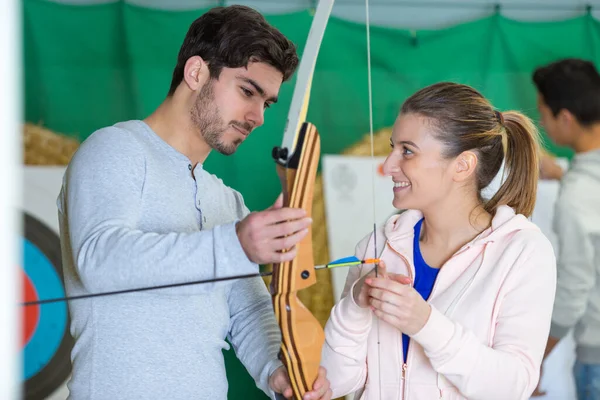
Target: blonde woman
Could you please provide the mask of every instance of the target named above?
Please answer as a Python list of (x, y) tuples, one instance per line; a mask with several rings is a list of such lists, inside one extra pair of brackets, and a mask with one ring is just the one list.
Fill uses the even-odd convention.
[[(352, 270), (348, 276), (344, 293), (326, 325), (326, 340), (321, 364), (327, 369), (334, 398), (356, 392), (356, 399), (492, 399), (511, 400), (528, 399), (537, 385), (545, 340), (549, 332), (556, 282), (556, 263), (551, 243), (529, 219), (535, 204), (539, 156), (538, 133), (529, 119), (518, 112), (499, 112), (479, 93), (468, 85), (440, 83), (422, 89), (406, 100), (394, 125), (391, 140), (391, 151), (384, 165), (384, 171), (394, 182), (394, 207), (407, 211), (390, 218), (374, 239), (370, 233), (357, 246), (357, 257), (372, 257), (376, 254), (382, 260), (376, 272), (367, 268)], [(505, 161), (505, 181), (492, 198), (486, 201), (481, 194), (482, 189), (489, 185)]]

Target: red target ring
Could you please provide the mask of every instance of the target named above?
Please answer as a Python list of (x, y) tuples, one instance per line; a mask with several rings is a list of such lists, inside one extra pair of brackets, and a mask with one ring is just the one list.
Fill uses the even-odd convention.
[[(32, 337), (38, 325), (40, 316), (40, 308), (39, 304), (34, 306), (23, 307), (22, 314), (23, 327), (22, 332), (21, 348), (25, 347)], [(20, 268), (23, 284), (23, 292), (24, 302), (38, 301), (37, 293), (31, 280), (24, 271)]]

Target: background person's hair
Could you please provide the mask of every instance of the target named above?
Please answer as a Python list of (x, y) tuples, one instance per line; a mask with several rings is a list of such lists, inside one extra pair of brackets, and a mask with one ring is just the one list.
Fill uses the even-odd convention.
[[(401, 113), (413, 113), (427, 117), (434, 129), (434, 136), (444, 144), (443, 157), (454, 158), (466, 151), (474, 151), (478, 157), (478, 163), (476, 171), (476, 184), (479, 197), (487, 211), (493, 214), (499, 205), (507, 205), (514, 208), (516, 212), (529, 217), (533, 211), (535, 203), (539, 170), (539, 132), (531, 120), (520, 112), (515, 111), (499, 112), (476, 90), (470, 86), (448, 82), (442, 82), (421, 89), (406, 100), (401, 109)], [(490, 184), (501, 168), (504, 160), (506, 178), (494, 196), (486, 202), (482, 199), (481, 191)]]
[(545, 103), (551, 110), (555, 117), (562, 109), (566, 109), (576, 117), (579, 123), (585, 126), (600, 122), (600, 75), (593, 63), (582, 59), (569, 58), (557, 61), (536, 69), (533, 74), (533, 81), (538, 91), (541, 95)]
[(201, 16), (192, 23), (185, 37), (179, 52), (168, 95), (172, 95), (183, 79), (184, 67), (188, 59), (194, 56), (200, 56), (209, 66), (210, 76), (213, 80), (218, 78), (223, 67), (232, 68), (246, 67), (250, 61), (264, 62), (271, 65), (282, 73), (284, 81), (288, 80), (297, 68), (299, 61), (295, 45), (278, 30), (267, 22), (265, 18), (258, 12), (250, 7), (238, 5), (234, 5), (226, 7), (217, 7), (210, 10)]

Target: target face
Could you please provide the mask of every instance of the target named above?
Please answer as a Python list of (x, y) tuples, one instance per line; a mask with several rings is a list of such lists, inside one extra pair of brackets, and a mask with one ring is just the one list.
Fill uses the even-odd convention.
[[(70, 354), (73, 342), (69, 332), (69, 318), (66, 301), (22, 307), (23, 326), (21, 339), (23, 362), (23, 378), (24, 382), (23, 393), (27, 400), (39, 400), (44, 399), (55, 391), (64, 382), (71, 372)], [(22, 279), (24, 302), (61, 297), (65, 296), (62, 274), (61, 253), (60, 242), (57, 234), (38, 219), (24, 212), (23, 230), (25, 235), (22, 239), (23, 257)]]

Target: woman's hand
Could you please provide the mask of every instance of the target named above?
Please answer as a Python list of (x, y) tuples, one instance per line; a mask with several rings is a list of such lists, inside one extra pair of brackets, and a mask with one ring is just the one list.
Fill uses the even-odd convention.
[(386, 273), (385, 264), (382, 260), (379, 266), (380, 273), (378, 278), (370, 275), (365, 276), (364, 285), (367, 289), (369, 304), (374, 313), (381, 319), (394, 326), (402, 332), (410, 336), (420, 331), (426, 323), (429, 317), (431, 310), (430, 306), (416, 290), (410, 285), (411, 279), (405, 275)]
[(352, 294), (355, 302), (359, 307), (364, 308), (370, 308), (369, 294), (370, 286), (364, 282), (365, 280), (372, 277), (382, 277), (382, 267), (375, 267), (367, 274), (358, 280), (354, 286)]

